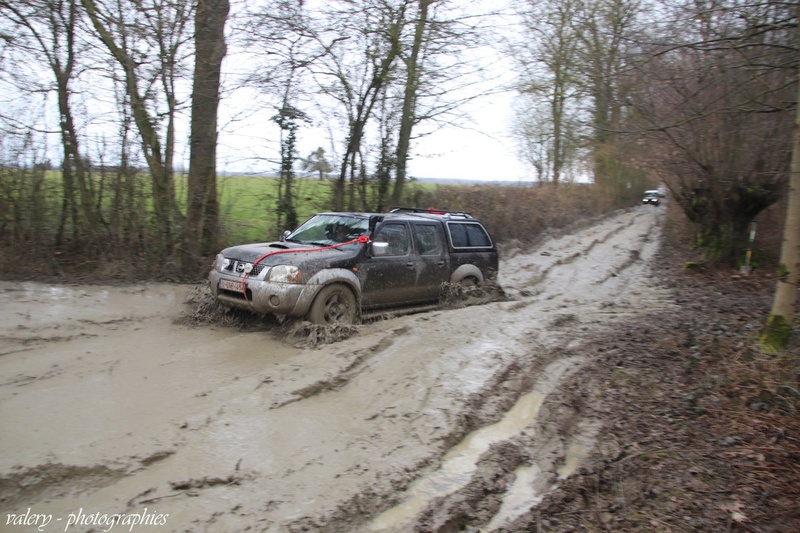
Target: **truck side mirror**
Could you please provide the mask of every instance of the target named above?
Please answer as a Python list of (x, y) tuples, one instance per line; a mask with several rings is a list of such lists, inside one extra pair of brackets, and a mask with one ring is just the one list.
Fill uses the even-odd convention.
[(371, 242), (372, 250), (374, 256), (383, 256), (387, 254), (389, 246), (389, 242)]

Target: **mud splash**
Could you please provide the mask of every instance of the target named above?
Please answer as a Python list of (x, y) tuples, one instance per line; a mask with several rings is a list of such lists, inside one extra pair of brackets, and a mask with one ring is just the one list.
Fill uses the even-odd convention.
[[(241, 331), (261, 331), (273, 334), (276, 338), (300, 348), (314, 348), (343, 341), (357, 334), (362, 327), (358, 325), (322, 325), (314, 324), (303, 319), (269, 315), (257, 315), (238, 309), (225, 307), (215, 300), (206, 283), (192, 287), (184, 302), (190, 307), (175, 322), (176, 324), (197, 327), (217, 326), (235, 328)], [(397, 311), (381, 311), (368, 314), (363, 321), (367, 324), (388, 320), (400, 316), (438, 309), (454, 309), (506, 300), (506, 295), (495, 278), (486, 281), (483, 286), (465, 286), (460, 284), (446, 283), (442, 284), (442, 296), (440, 305), (429, 305)]]
[(184, 301), (190, 307), (174, 323), (194, 327), (221, 326), (249, 332), (257, 331), (266, 332), (298, 348), (313, 348), (342, 341), (347, 339), (358, 333), (359, 325), (317, 325), (303, 320), (271, 315), (258, 315), (241, 310), (222, 306), (214, 298), (206, 282), (193, 287)]

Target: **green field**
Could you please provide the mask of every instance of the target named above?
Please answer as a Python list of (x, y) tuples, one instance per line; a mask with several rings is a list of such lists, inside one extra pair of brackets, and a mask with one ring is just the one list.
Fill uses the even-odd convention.
[[(227, 176), (218, 179), (218, 190), (220, 205), (220, 219), (223, 244), (271, 240), (277, 237), (283, 230), (292, 228), (278, 228), (276, 209), (278, 194), (278, 179), (265, 177)], [(296, 187), (298, 219), (304, 220), (318, 211), (328, 209), (333, 182), (307, 179), (300, 179), (295, 182)]]
[[(277, 228), (278, 177), (230, 175), (218, 177), (218, 195), (220, 210), (221, 237), (225, 244), (275, 238), (288, 228)], [(0, 176), (0, 192), (9, 203), (21, 208), (20, 217), (34, 217), (46, 232), (53, 232), (58, 225), (61, 214), (64, 190), (60, 171), (36, 172), (21, 170)], [(91, 184), (92, 204), (100, 206), (101, 220), (108, 221), (114, 216), (113, 196), (121, 193), (120, 208), (125, 209), (131, 195), (134, 199), (132, 205), (133, 215), (143, 220), (152, 214), (151, 178), (145, 174), (138, 174), (131, 179), (120, 178), (110, 171), (105, 174), (93, 172)], [(332, 209), (334, 179), (295, 178), (293, 190), (298, 219), (301, 222), (318, 212)], [(187, 174), (176, 174), (175, 185), (178, 210), (185, 214), (187, 191)], [(410, 182), (406, 188), (409, 197), (422, 191), (434, 192), (436, 185)]]
[[(226, 245), (275, 239), (285, 230), (294, 228), (277, 227), (277, 217), (276, 210), (278, 194), (278, 179), (270, 177), (227, 176), (218, 178), (218, 189), (220, 205), (221, 244)], [(321, 180), (314, 178), (298, 178), (294, 182), (295, 205), (300, 223), (318, 212), (330, 210), (334, 183), (331, 179)], [(415, 183), (408, 183), (407, 193), (412, 196), (419, 191), (433, 192), (435, 185)]]

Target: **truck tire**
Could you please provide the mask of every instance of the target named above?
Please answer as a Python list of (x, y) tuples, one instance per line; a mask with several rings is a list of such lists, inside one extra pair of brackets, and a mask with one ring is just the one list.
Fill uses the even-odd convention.
[(343, 284), (335, 283), (324, 287), (319, 291), (312, 304), (308, 318), (313, 323), (323, 325), (328, 325), (341, 324), (346, 325), (355, 324), (358, 313), (356, 301), (353, 291)]

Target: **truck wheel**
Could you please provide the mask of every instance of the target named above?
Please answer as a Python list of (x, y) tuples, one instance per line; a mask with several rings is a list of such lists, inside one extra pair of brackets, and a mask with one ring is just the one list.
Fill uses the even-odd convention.
[(466, 289), (470, 289), (475, 288), (480, 286), (479, 280), (473, 276), (468, 276), (459, 281), (459, 283), (462, 287)]
[(313, 301), (309, 314), (309, 320), (316, 324), (325, 325), (342, 324), (349, 325), (355, 323), (357, 315), (356, 299), (352, 291), (346, 286), (342, 284), (332, 284), (322, 288)]

